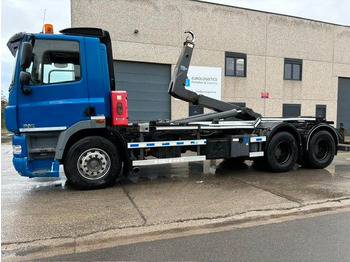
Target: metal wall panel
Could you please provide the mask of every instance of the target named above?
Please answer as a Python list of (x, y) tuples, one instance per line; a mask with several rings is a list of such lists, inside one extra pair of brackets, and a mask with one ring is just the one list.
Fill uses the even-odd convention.
[(345, 129), (346, 127), (348, 131), (347, 133), (349, 136), (350, 132), (350, 78), (339, 78), (338, 83), (338, 96), (337, 117), (337, 127), (339, 127), (341, 122), (342, 124), (343, 122)]
[(171, 65), (145, 63), (122, 61), (114, 61), (114, 67), (116, 82), (116, 90), (123, 90), (127, 91), (128, 101), (128, 105), (129, 121), (133, 122), (138, 121), (146, 121), (162, 119), (162, 120), (171, 118), (170, 95), (167, 93), (170, 80), (171, 69)]

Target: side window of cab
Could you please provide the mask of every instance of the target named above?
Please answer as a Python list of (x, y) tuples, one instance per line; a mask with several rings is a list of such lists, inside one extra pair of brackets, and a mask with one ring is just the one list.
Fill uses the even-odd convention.
[(31, 74), (31, 78), (30, 85), (39, 85), (63, 83), (70, 82), (79, 81), (81, 77), (80, 52), (79, 43), (75, 41), (54, 40), (42, 39), (36, 39), (33, 49), (33, 60), (30, 67), (26, 70)]

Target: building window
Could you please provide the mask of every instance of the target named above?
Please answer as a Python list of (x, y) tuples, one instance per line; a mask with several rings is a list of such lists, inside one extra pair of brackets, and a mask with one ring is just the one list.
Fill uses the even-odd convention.
[(294, 80), (301, 81), (302, 79), (302, 60), (300, 59), (295, 59), (285, 58), (284, 61), (284, 80)]
[(227, 76), (246, 77), (246, 63), (247, 61), (246, 54), (240, 53), (229, 52), (225, 52), (225, 75)]
[(326, 118), (326, 105), (316, 105), (316, 117), (319, 117)]
[(282, 115), (287, 118), (290, 117), (296, 117), (300, 116), (301, 112), (301, 105), (299, 104), (283, 104), (283, 110)]

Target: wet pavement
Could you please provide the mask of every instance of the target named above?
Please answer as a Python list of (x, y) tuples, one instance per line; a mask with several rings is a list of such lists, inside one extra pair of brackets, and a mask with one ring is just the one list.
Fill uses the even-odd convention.
[(250, 160), (240, 163), (229, 161), (208, 161), (204, 163), (192, 163), (146, 167), (129, 180), (122, 181), (113, 187), (101, 190), (79, 191), (72, 188), (67, 184), (63, 171), (57, 179), (36, 178), (30, 179), (19, 176), (12, 166), (12, 146), (8, 143), (2, 143), (1, 167), (2, 243), (2, 255), (10, 261), (16, 256), (34, 253), (44, 245), (60, 247), (60, 253), (91, 249), (98, 245), (95, 240), (103, 241), (104, 237), (114, 242), (118, 234), (125, 236), (131, 231), (136, 232), (152, 228), (159, 231), (166, 227), (174, 229), (188, 225), (193, 226), (214, 222), (222, 219), (234, 221), (238, 218), (252, 218), (262, 216), (265, 211), (270, 213), (286, 211), (295, 212), (306, 206), (316, 207), (328, 202), (327, 207), (350, 205), (350, 152), (340, 152), (331, 165), (325, 169), (317, 170), (299, 168), (287, 173), (270, 173), (254, 169)]

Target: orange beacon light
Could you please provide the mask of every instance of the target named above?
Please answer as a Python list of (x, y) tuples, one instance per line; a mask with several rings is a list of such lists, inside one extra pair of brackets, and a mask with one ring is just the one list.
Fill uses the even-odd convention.
[(44, 24), (44, 33), (47, 34), (53, 34), (54, 33), (53, 29), (53, 25), (51, 24)]

